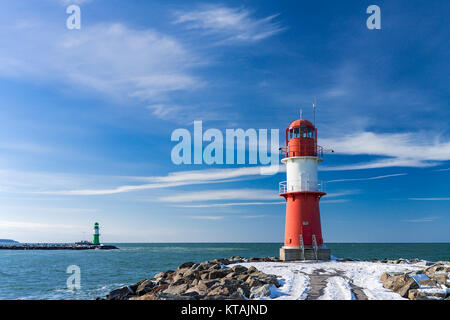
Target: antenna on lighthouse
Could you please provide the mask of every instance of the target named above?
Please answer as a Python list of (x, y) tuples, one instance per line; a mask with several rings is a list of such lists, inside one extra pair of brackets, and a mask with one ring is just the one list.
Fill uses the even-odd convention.
[(302, 120), (302, 109), (300, 109), (300, 120)]
[(316, 108), (317, 106), (316, 101), (316, 97), (314, 97), (314, 101), (312, 105), (313, 105), (313, 110), (314, 118), (313, 123), (315, 128), (316, 116)]

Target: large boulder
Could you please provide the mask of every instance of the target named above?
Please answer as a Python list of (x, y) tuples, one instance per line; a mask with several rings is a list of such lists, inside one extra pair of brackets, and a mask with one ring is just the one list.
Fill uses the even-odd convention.
[(214, 270), (208, 273), (208, 279), (213, 279), (222, 278), (226, 276), (229, 273), (223, 270)]
[(270, 288), (271, 286), (270, 284), (266, 284), (258, 287), (252, 287), (250, 291), (250, 298), (253, 299), (258, 298), (269, 297), (271, 294)]
[(436, 287), (437, 285), (437, 281), (433, 279), (421, 279), (423, 280), (419, 280), (419, 285), (421, 286), (432, 287)]
[(251, 275), (253, 276), (249, 276), (248, 279), (244, 282), (247, 284), (250, 289), (254, 287), (258, 287), (263, 285), (265, 284), (259, 277), (255, 276)]
[(195, 265), (197, 264), (193, 262), (186, 262), (182, 264), (176, 269), (179, 270), (189, 268), (190, 268)]
[(390, 278), (395, 276), (402, 275), (404, 274), (401, 272), (385, 272), (387, 273), (383, 273), (380, 278), (380, 281), (384, 282), (383, 283)]
[(245, 267), (240, 265), (236, 265), (231, 268), (231, 270), (232, 270), (234, 274), (238, 275), (239, 274), (245, 273), (249, 270)]
[(400, 274), (402, 275), (398, 275), (388, 276), (383, 283), (383, 287), (384, 287), (393, 291), (399, 294), (403, 297), (408, 297), (408, 291), (412, 289), (416, 289), (420, 287), (419, 286), (415, 280), (407, 275), (408, 274)]
[(249, 275), (247, 274), (239, 274), (241, 275), (237, 275), (235, 278), (240, 281), (245, 282), (249, 277)]
[(250, 274), (258, 271), (257, 268), (253, 267), (255, 266), (251, 266), (247, 269), (247, 273)]
[(238, 287), (239, 287), (241, 283), (237, 279), (223, 278), (219, 281), (219, 285), (224, 286), (226, 286), (233, 290), (231, 291), (236, 291)]
[(214, 287), (208, 292), (208, 296), (228, 296), (232, 294), (235, 290), (234, 291), (231, 287), (224, 285), (218, 285)]
[(109, 293), (106, 297), (107, 300), (125, 300), (129, 297), (133, 295), (135, 293), (127, 286), (125, 286), (114, 290)]
[(449, 276), (448, 273), (442, 272), (438, 272), (434, 273), (428, 273), (427, 275), (432, 279), (438, 282), (443, 285), (447, 285), (445, 284), (447, 283), (449, 278), (447, 277)]
[(162, 292), (165, 294), (174, 295), (180, 295), (186, 292), (189, 287), (188, 284), (182, 284), (178, 285), (171, 285), (166, 289)]
[(149, 292), (155, 287), (155, 283), (149, 279), (148, 279), (141, 281), (137, 288), (135, 292), (136, 295), (141, 296)]
[(176, 272), (172, 270), (168, 270), (164, 272), (162, 272), (155, 274), (154, 279), (158, 280), (163, 279), (167, 279), (169, 276), (174, 274)]
[(446, 290), (442, 289), (443, 290), (430, 290), (422, 289), (424, 290), (418, 289), (413, 289), (408, 291), (408, 298), (411, 300), (441, 300), (445, 298), (446, 296)]

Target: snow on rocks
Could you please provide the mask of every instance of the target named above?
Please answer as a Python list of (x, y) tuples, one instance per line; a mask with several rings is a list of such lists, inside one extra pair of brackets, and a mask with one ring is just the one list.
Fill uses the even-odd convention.
[(400, 259), (392, 260), (357, 261), (349, 259), (336, 259), (329, 261), (308, 261), (282, 262), (275, 258), (252, 258), (232, 257), (225, 259), (217, 259), (200, 263), (189, 262), (181, 265), (174, 271), (170, 270), (156, 274), (153, 278), (143, 280), (133, 285), (123, 287), (110, 292), (105, 299), (118, 300), (169, 300), (173, 299), (180, 300), (228, 299), (239, 300), (362, 300), (385, 300), (400, 299), (423, 300), (450, 300), (450, 262), (442, 261), (432, 263), (425, 261)]
[(450, 294), (450, 283), (449, 279), (450, 275), (450, 262), (440, 261), (431, 265), (427, 264), (420, 264), (426, 268), (420, 270), (405, 272), (399, 274), (385, 273), (380, 277), (384, 287), (393, 291), (411, 300), (436, 300), (448, 299)]
[[(135, 284), (117, 289), (110, 292), (105, 298), (108, 300), (237, 300), (258, 299), (265, 299), (270, 298), (271, 294), (280, 286), (276, 276), (264, 273), (254, 268), (247, 268), (236, 263), (250, 260), (239, 257), (232, 257), (227, 259), (217, 259), (200, 263), (188, 262), (182, 264), (175, 270), (170, 270), (158, 273), (152, 278), (142, 280)], [(274, 258), (266, 258), (264, 259), (253, 259), (253, 261), (278, 261)]]
[(384, 287), (380, 278), (383, 273), (393, 273), (397, 272), (398, 275), (408, 272), (417, 272), (423, 270), (424, 266), (406, 262), (394, 263), (369, 262), (365, 261), (350, 261), (332, 260), (330, 261), (268, 262), (246, 262), (238, 264), (248, 267), (252, 266), (264, 273), (275, 274), (278, 278), (281, 286), (272, 292), (271, 298), (277, 300), (285, 299), (294, 300), (302, 300), (309, 299), (314, 290), (314, 284), (311, 288), (311, 279), (316, 275), (325, 276), (325, 283), (323, 293), (317, 298), (324, 299), (355, 299), (355, 294), (357, 290), (362, 294), (359, 295), (371, 300), (398, 300), (408, 298), (408, 295), (403, 296)]

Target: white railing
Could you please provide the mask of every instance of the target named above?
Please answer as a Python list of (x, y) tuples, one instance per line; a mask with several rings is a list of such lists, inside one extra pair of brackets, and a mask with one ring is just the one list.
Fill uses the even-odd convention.
[(300, 192), (304, 191), (319, 192), (326, 192), (326, 184), (324, 181), (314, 182), (316, 181), (302, 180), (296, 180), (294, 181), (283, 181), (279, 183), (279, 192), (280, 194), (290, 192)]

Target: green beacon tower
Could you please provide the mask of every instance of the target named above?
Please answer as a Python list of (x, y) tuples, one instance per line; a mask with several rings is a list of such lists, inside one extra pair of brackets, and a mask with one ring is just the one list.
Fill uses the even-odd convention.
[(99, 223), (97, 222), (96, 221), (94, 225), (93, 238), (93, 244), (96, 245), (100, 245), (99, 236), (100, 235), (99, 232)]

